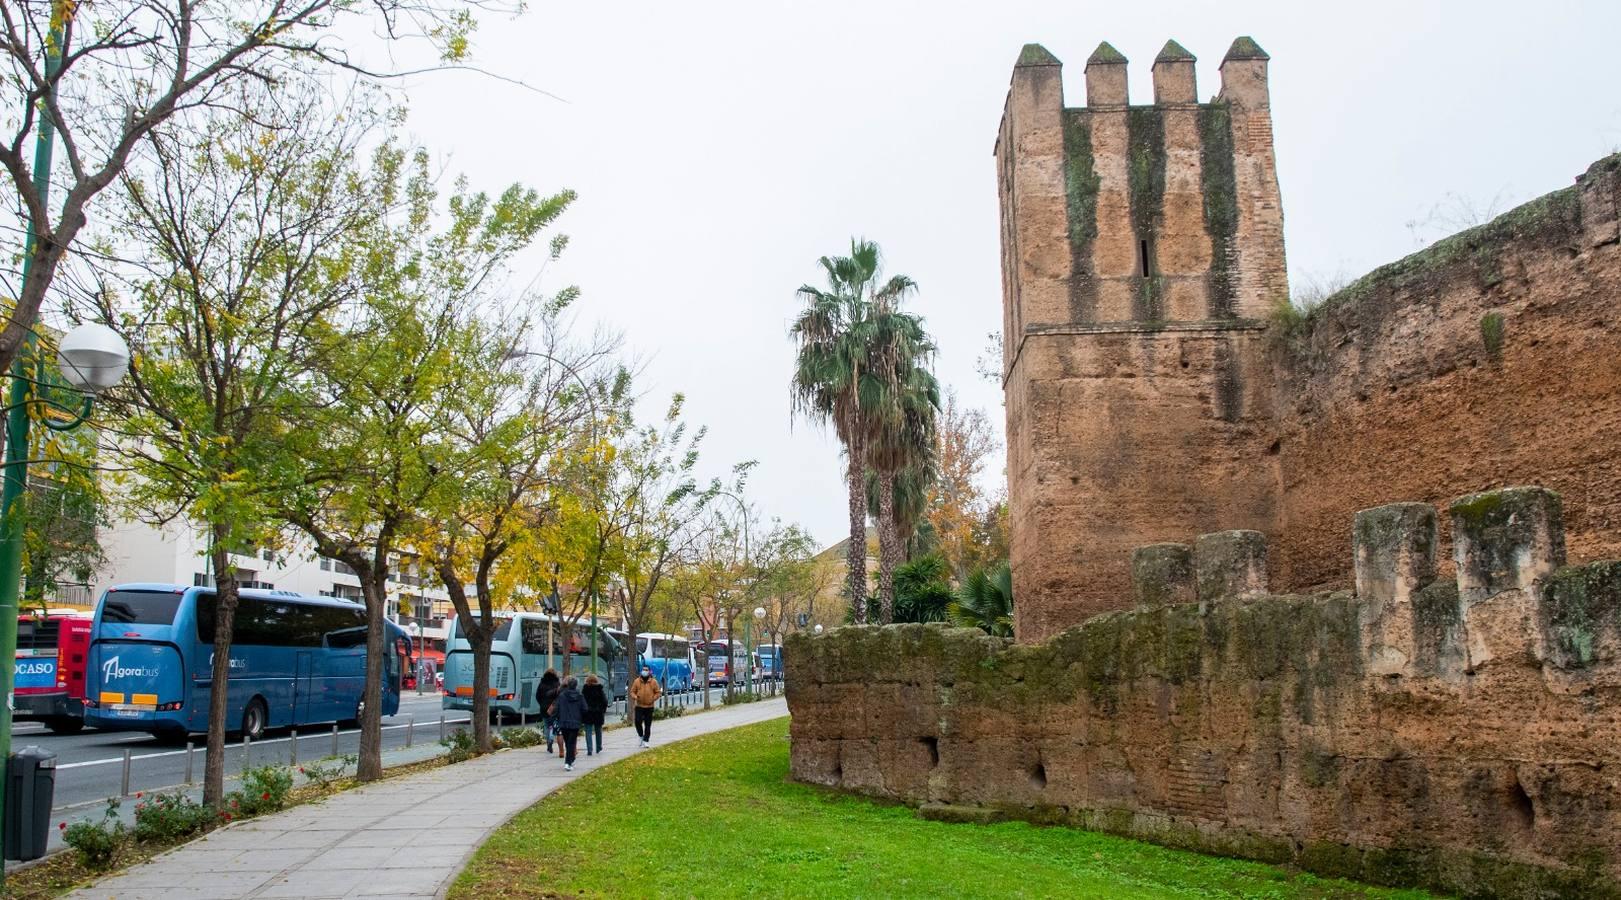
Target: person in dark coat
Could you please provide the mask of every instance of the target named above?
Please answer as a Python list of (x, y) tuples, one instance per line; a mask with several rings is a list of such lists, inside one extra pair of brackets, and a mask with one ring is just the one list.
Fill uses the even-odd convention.
[(582, 721), (582, 726), (585, 737), (585, 746), (587, 757), (602, 751), (602, 735), (606, 715), (610, 702), (604, 686), (595, 674), (589, 674), (586, 678), (582, 693), (586, 706)]
[(542, 730), (546, 740), (548, 753), (554, 752), (553, 741), (555, 726), (555, 719), (551, 711), (559, 691), (559, 676), (555, 670), (548, 668), (542, 677), (537, 690), (536, 699), (543, 716)]
[(576, 746), (586, 706), (584, 698), (578, 688), (577, 680), (571, 676), (564, 680), (550, 711), (554, 714), (557, 727), (560, 733), (565, 753), (565, 770), (571, 770), (576, 757)]

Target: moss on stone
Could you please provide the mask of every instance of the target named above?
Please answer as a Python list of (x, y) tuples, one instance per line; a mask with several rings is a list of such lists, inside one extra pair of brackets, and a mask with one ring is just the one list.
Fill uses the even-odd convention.
[(1224, 60), (1252, 59), (1269, 60), (1269, 56), (1251, 36), (1239, 36), (1233, 43), (1225, 55)]
[(1425, 249), (1374, 270), (1333, 295), (1307, 315), (1303, 327), (1308, 333), (1329, 316), (1343, 317), (1346, 308), (1399, 296), (1419, 283), (1469, 266), (1478, 285), (1485, 289), (1502, 280), (1497, 254), (1511, 244), (1574, 246), (1580, 235), (1580, 198), (1576, 185), (1536, 198), (1484, 224), (1438, 241)]
[(1173, 39), (1167, 42), (1155, 58), (1155, 62), (1195, 62), (1196, 58), (1192, 53)]
[(1102, 64), (1124, 64), (1128, 62), (1127, 58), (1108, 42), (1104, 41), (1099, 44), (1087, 61), (1087, 65)]
[(1234, 148), (1232, 138), (1230, 109), (1224, 101), (1200, 106), (1198, 112), (1204, 223), (1211, 242), (1211, 263), (1207, 281), (1211, 318), (1229, 318), (1233, 316), (1237, 290), (1235, 269), (1238, 256), (1236, 236), (1238, 220)]
[(1621, 561), (1606, 561), (1583, 566), (1562, 568), (1556, 572), (1545, 586), (1539, 612), (1539, 625), (1548, 642), (1550, 662), (1562, 669), (1590, 668), (1599, 658), (1599, 650), (1607, 637), (1611, 645), (1621, 644)]
[(1038, 43), (1030, 43), (1023, 46), (1015, 67), (1050, 66), (1056, 66), (1061, 65), (1060, 61), (1044, 47)]
[(1299, 771), (1303, 782), (1314, 788), (1323, 788), (1337, 783), (1342, 762), (1339, 756), (1314, 749), (1306, 749), (1300, 754)]
[[(1128, 114), (1128, 182), (1130, 211), (1136, 239), (1155, 245), (1161, 216), (1166, 182), (1166, 158), (1162, 110), (1156, 107), (1132, 107)], [(1139, 274), (1133, 314), (1138, 321), (1156, 321), (1162, 318), (1161, 312), (1163, 285), (1155, 271), (1149, 271), (1146, 276)], [(1147, 263), (1153, 265), (1152, 252)]]
[(1501, 313), (1491, 312), (1482, 316), (1479, 327), (1483, 345), (1489, 355), (1495, 359), (1500, 357), (1504, 341), (1505, 327), (1505, 320)]
[(1096, 284), (1092, 274), (1092, 252), (1098, 228), (1096, 209), (1100, 178), (1095, 169), (1090, 130), (1090, 113), (1083, 109), (1064, 110), (1063, 120), (1064, 130), (1066, 207), (1072, 267), (1071, 294), (1072, 313), (1077, 322), (1088, 319), (1095, 304)]

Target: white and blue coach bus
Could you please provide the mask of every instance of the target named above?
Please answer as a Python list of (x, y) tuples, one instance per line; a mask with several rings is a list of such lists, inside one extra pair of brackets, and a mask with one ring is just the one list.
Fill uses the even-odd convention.
[[(85, 701), (85, 724), (101, 729), (143, 731), (170, 738), (206, 731), (211, 693), (216, 594), (214, 588), (158, 584), (131, 584), (112, 588), (102, 596), (94, 615), (87, 665), (89, 678)], [(337, 599), (309, 597), (282, 591), (241, 589), (234, 621), (228, 684), (227, 725), (254, 739), (268, 728), (357, 720), (363, 714), (367, 616), (362, 605)], [(403, 628), (385, 622), (386, 657), (381, 700), (382, 715), (394, 715), (398, 711), (400, 675), (409, 665), (409, 643)]]

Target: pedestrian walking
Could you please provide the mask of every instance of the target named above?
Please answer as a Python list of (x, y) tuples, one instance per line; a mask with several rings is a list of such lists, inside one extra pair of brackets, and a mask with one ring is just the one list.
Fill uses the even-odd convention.
[(585, 711), (582, 718), (582, 728), (585, 738), (585, 748), (587, 757), (602, 751), (602, 737), (609, 700), (605, 688), (595, 674), (588, 674), (581, 692), (585, 702)]
[(564, 767), (566, 771), (571, 771), (576, 758), (576, 749), (586, 703), (579, 689), (577, 680), (571, 676), (564, 680), (553, 704), (549, 710), (554, 716), (564, 750)]
[(554, 669), (548, 668), (543, 675), (537, 690), (536, 699), (543, 715), (542, 729), (546, 742), (548, 753), (553, 752), (555, 718), (551, 710), (559, 692), (560, 683), (558, 674)]
[(634, 723), (642, 748), (649, 748), (654, 707), (662, 692), (662, 688), (652, 676), (651, 668), (644, 665), (641, 670), (641, 676), (632, 682), (629, 692), (634, 704)]

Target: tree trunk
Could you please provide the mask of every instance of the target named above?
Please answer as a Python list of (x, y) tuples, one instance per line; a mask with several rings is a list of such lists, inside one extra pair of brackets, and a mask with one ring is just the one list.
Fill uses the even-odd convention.
[[(488, 582), (489, 568), (487, 561), (482, 561), (475, 574), (475, 589), (479, 603), (479, 616), (480, 632), (479, 641), (474, 644), (474, 701), (473, 718), (475, 722), (475, 745), (479, 753), (493, 753), (493, 737), (490, 726), (490, 683), (491, 651), (495, 629), (493, 610), (493, 599)], [(482, 644), (482, 655), (478, 650), (478, 644)], [(515, 682), (520, 673), (514, 671)]]
[(867, 580), (866, 564), (867, 554), (866, 534), (867, 508), (865, 486), (865, 463), (864, 444), (858, 433), (852, 436), (847, 446), (847, 476), (850, 537), (847, 552), (847, 569), (848, 587), (854, 624), (866, 624), (867, 616), (866, 584)]
[(878, 526), (880, 549), (879, 591), (880, 595), (880, 619), (882, 624), (891, 624), (894, 620), (895, 591), (894, 586), (894, 574), (901, 548), (895, 521), (894, 500), (894, 473), (880, 471), (878, 475), (879, 509)]
[(238, 583), (229, 559), (227, 526), (217, 524), (210, 526), (213, 538), (210, 553), (216, 587), (214, 636), (211, 670), (208, 728), (206, 744), (203, 803), (217, 809), (224, 805), (225, 738), (229, 724), (226, 720), (229, 702), (230, 656), (235, 615), (239, 598)]
[(474, 671), (474, 708), (472, 712), (475, 747), (478, 753), (490, 753), (494, 750), (490, 725), (490, 700), (489, 695), (491, 650), (494, 629), (482, 628), (478, 637), (468, 636), (473, 651)]
[(386, 654), (392, 651), (386, 646), (385, 633), (386, 599), (382, 582), (387, 575), (374, 569), (363, 576), (362, 583), (367, 615), (367, 627), (363, 707), (360, 718), (360, 738), (356, 779), (361, 782), (376, 780), (382, 776), (381, 741), (382, 684)]
[[(489, 725), (489, 666), (494, 629), (483, 626), (480, 621), (487, 621), (489, 617), (474, 618), (463, 585), (452, 563), (442, 562), (439, 566), (439, 574), (457, 614), (459, 632), (466, 637), (473, 652), (474, 664), (473, 707), (471, 717), (476, 752), (487, 753), (493, 750)], [(481, 613), (486, 608), (481, 599)]]

